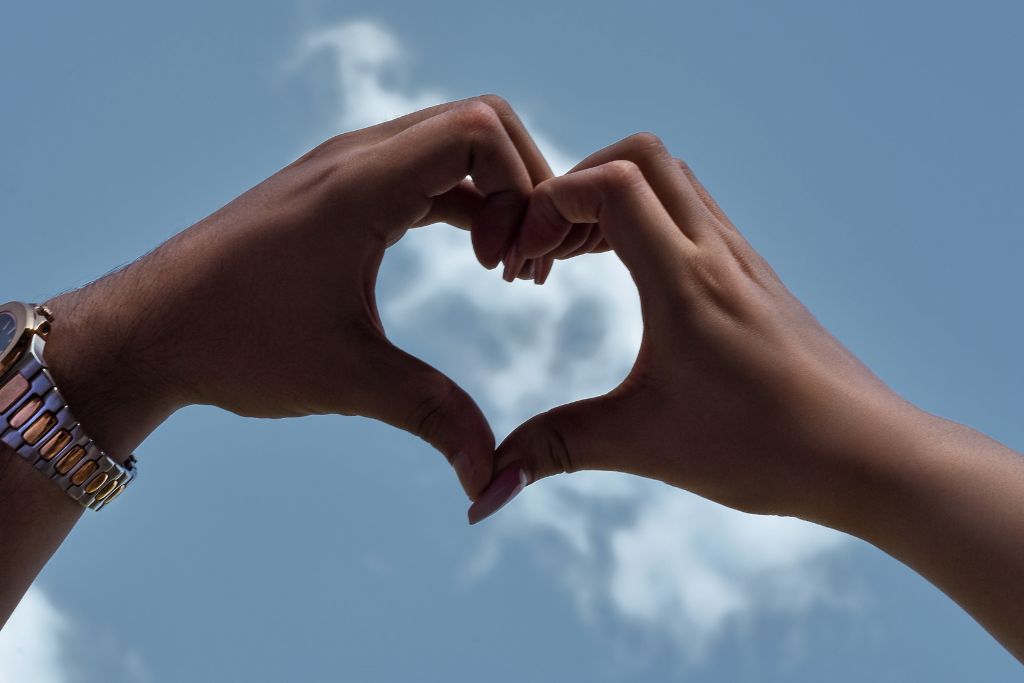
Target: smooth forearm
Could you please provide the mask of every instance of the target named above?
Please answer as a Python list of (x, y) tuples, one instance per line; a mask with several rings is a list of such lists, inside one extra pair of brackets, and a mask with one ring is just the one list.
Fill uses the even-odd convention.
[(961, 425), (920, 412), (890, 444), (884, 457), (874, 454), (872, 489), (859, 491), (862, 502), (861, 512), (834, 526), (867, 540), (920, 573), (965, 609), (1013, 654), (1024, 662), (1024, 457), (984, 435)]
[(0, 444), (0, 550), (0, 628), (5, 624), (26, 591), (45, 564), (64, 540), (82, 514), (83, 508), (36, 471), (6, 445)]
[(589, 156), (567, 175), (543, 183), (534, 191), (514, 249), (532, 259), (559, 252), (579, 225), (595, 225), (631, 273), (639, 291), (644, 328), (640, 351), (626, 379), (607, 395), (554, 408), (520, 425), (498, 448), (495, 480), (469, 514), (475, 522), (494, 512), (518, 491), (515, 474), (524, 473), (530, 483), (559, 472), (589, 469), (622, 471), (662, 481), (746, 512), (799, 517), (864, 538), (916, 569), (957, 601), (1020, 658), (1024, 658), (1024, 467), (1020, 456), (980, 434), (926, 414), (898, 397), (813, 317), (744, 238), (689, 169), (650, 134), (635, 135)]

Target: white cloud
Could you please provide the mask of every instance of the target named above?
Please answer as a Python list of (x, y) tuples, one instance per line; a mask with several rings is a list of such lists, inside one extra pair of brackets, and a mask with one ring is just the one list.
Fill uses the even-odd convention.
[(70, 631), (71, 624), (39, 588), (32, 586), (0, 633), (0, 683), (63, 683), (71, 678), (62, 658), (62, 643)]
[(427, 90), (415, 92), (404, 88), (400, 90), (381, 87), (382, 77), (400, 78), (406, 57), (403, 48), (395, 36), (374, 22), (362, 20), (343, 23), (309, 34), (301, 47), (292, 69), (304, 62), (311, 55), (323, 52), (333, 57), (333, 66), (344, 101), (358, 102), (358, 106), (338, 107), (338, 130), (343, 131), (357, 129), (444, 102), (443, 94)]
[[(696, 656), (731, 622), (766, 609), (799, 609), (814, 603), (823, 594), (819, 572), (811, 571), (814, 560), (841, 544), (840, 534), (795, 520), (744, 515), (653, 482), (602, 473), (581, 473), (546, 481), (531, 488), (487, 526), (481, 552), (469, 573), (475, 576), (485, 573), (516, 538), (547, 536), (559, 540), (557, 579), (566, 585), (586, 615), (605, 605), (630, 622), (671, 636)], [(559, 264), (544, 288), (521, 282), (510, 286), (477, 264), (463, 232), (432, 228), (413, 232), (395, 248), (415, 266), (417, 274), (382, 297), (382, 312), (392, 336), (417, 340), (430, 351), (431, 338), (444, 340), (431, 360), (453, 374), (480, 401), (500, 436), (531, 415), (559, 403), (605, 392), (620, 382), (635, 358), (641, 335), (640, 311), (632, 280), (613, 255), (592, 256)], [(402, 86), (408, 56), (396, 36), (371, 20), (345, 23), (311, 34), (302, 46), (302, 60), (316, 53), (331, 58), (337, 96), (337, 119), (341, 130), (370, 125), (447, 99), (439, 92)], [(538, 142), (557, 172), (571, 167), (569, 154), (538, 136)], [(461, 331), (456, 339), (449, 333), (455, 323)]]
[(110, 631), (79, 622), (61, 611), (41, 588), (34, 584), (29, 589), (0, 633), (0, 683), (68, 683), (81, 680), (115, 680), (147, 683), (155, 679), (139, 652), (124, 649), (124, 641)]

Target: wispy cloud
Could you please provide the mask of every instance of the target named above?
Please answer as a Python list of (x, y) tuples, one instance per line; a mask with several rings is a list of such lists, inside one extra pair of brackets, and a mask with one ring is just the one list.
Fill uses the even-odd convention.
[[(767, 609), (798, 610), (815, 603), (825, 593), (819, 573), (811, 569), (816, 560), (843, 543), (840, 534), (795, 520), (743, 515), (655, 482), (608, 474), (581, 473), (545, 481), (531, 488), (480, 533), (484, 539), (469, 576), (483, 576), (509, 546), (525, 538), (554, 538), (559, 561), (554, 578), (565, 585), (586, 615), (607, 608), (628, 622), (669, 636), (695, 657), (733, 621)], [(478, 266), (464, 233), (432, 227), (412, 233), (397, 246), (398, 257), (415, 269), (415, 277), (383, 285), (382, 307), (388, 329), (397, 339), (416, 340), (417, 350), (462, 382), (481, 403), (500, 436), (534, 413), (560, 403), (606, 392), (618, 383), (633, 363), (641, 337), (640, 310), (632, 279), (613, 255), (594, 256), (559, 264), (544, 288), (522, 283), (510, 286)], [(376, 22), (363, 20), (339, 24), (307, 35), (299, 61), (315, 56), (330, 60), (339, 130), (367, 126), (447, 99), (442, 91), (407, 84), (408, 53), (397, 36)], [(569, 169), (573, 156), (538, 134), (538, 142), (557, 172)]]
[(155, 680), (141, 653), (130, 649), (126, 650), (124, 640), (112, 632), (74, 619), (59, 608), (42, 588), (32, 585), (0, 633), (0, 683), (68, 683), (85, 680), (126, 681), (133, 683), (148, 683)]
[(0, 683), (64, 683), (72, 679), (62, 657), (64, 640), (72, 630), (70, 622), (38, 587), (33, 586), (27, 593), (0, 634)]

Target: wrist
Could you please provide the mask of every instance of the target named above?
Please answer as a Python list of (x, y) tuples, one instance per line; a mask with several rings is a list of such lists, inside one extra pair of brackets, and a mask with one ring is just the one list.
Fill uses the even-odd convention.
[(125, 323), (133, 316), (110, 291), (103, 280), (85, 288), (55, 297), (46, 303), (55, 316), (44, 352), (46, 364), (75, 417), (98, 446), (115, 460), (123, 461), (168, 417), (179, 407), (157, 369), (147, 366), (132, 345), (131, 326)]
[(819, 481), (811, 486), (818, 491), (813, 501), (795, 515), (806, 520), (836, 529), (871, 542), (892, 525), (893, 518), (899, 515), (914, 487), (928, 471), (935, 468), (935, 453), (930, 446), (939, 423), (948, 423), (893, 395), (881, 401), (871, 401), (855, 414), (857, 427), (849, 431), (841, 447), (826, 456), (831, 464)]

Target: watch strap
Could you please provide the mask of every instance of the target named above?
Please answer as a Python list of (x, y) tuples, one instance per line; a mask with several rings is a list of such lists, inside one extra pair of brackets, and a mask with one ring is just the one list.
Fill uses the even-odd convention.
[(6, 375), (0, 385), (0, 440), (11, 448), (83, 506), (98, 510), (112, 502), (136, 476), (135, 459), (131, 455), (123, 465), (106, 455), (89, 437), (74, 417), (43, 361), (44, 339), (33, 334), (21, 359)]

